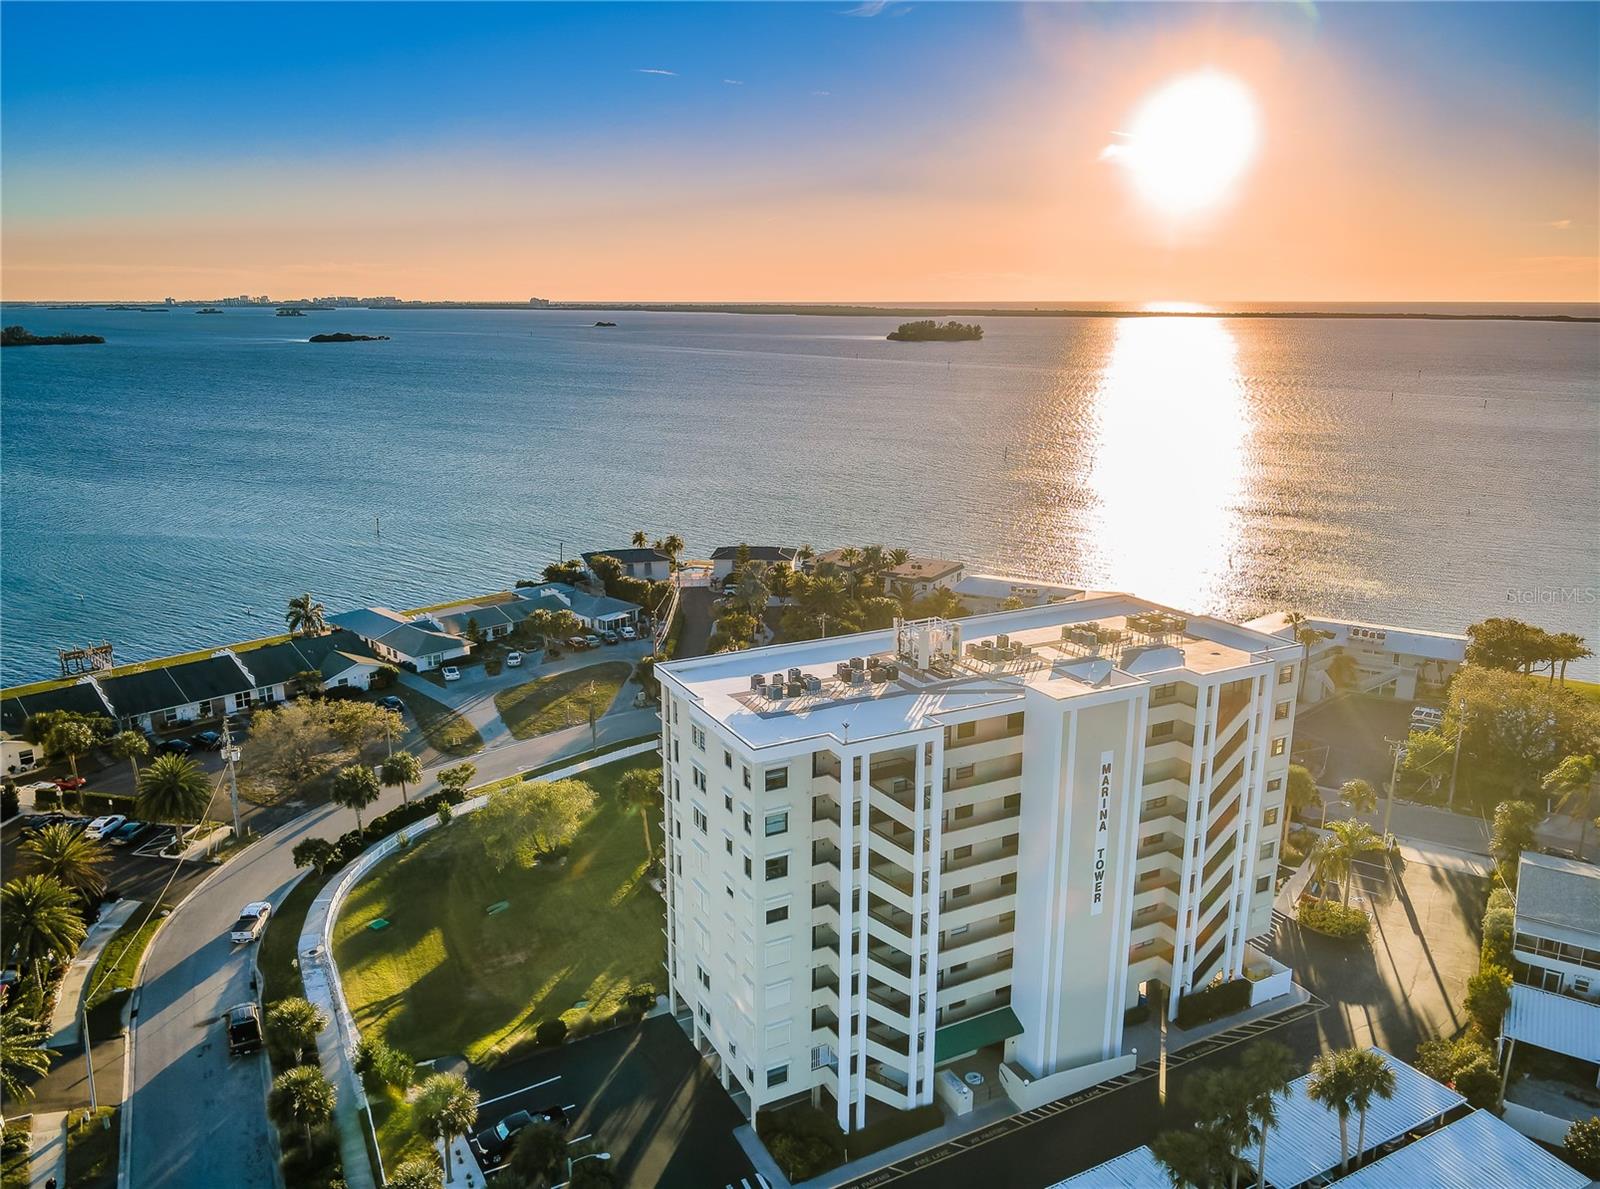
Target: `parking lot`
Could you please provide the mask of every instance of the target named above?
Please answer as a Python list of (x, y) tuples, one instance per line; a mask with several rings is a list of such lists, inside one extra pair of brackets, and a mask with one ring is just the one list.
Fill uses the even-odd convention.
[(608, 1165), (618, 1184), (659, 1186), (663, 1189), (714, 1189), (746, 1179), (755, 1185), (755, 1170), (732, 1134), (745, 1120), (677, 1024), (667, 1017), (656, 1017), (636, 1027), (612, 1030), (488, 1070), (469, 1069), (467, 1079), (482, 1097), (476, 1129), (486, 1129), (517, 1110), (538, 1111), (553, 1105), (565, 1108), (572, 1120), (568, 1138), (590, 1137), (612, 1156)]
[[(108, 889), (107, 900), (122, 896), (150, 902), (160, 899), (169, 904), (176, 903), (212, 869), (209, 863), (159, 858), (159, 852), (174, 833), (170, 826), (154, 826), (127, 847), (106, 847), (111, 859), (105, 871)], [(6, 822), (0, 833), (0, 867), (9, 872), (20, 871), (18, 847), (23, 840), (23, 830), (31, 814)], [(66, 820), (86, 826), (91, 818), (68, 813)]]
[(1301, 712), (1295, 726), (1295, 746), (1297, 757), (1306, 752), (1308, 760), (1326, 761), (1320, 772), (1316, 763), (1308, 763), (1319, 785), (1337, 788), (1348, 780), (1366, 779), (1378, 791), (1388, 786), (1393, 754), (1386, 739), (1403, 740), (1408, 735), (1412, 703), (1370, 697), (1346, 696)]

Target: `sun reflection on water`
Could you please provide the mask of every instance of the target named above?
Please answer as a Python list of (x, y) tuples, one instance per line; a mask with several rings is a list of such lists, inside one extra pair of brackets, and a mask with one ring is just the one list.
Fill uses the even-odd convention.
[(1240, 528), (1240, 504), (1246, 480), (1246, 445), (1253, 427), (1237, 363), (1235, 337), (1218, 319), (1145, 317), (1121, 319), (1093, 403), (1094, 450), (1089, 481), (1095, 504), (1087, 516), (1086, 568), (1098, 582), (1193, 611), (1209, 610), (1223, 605)]

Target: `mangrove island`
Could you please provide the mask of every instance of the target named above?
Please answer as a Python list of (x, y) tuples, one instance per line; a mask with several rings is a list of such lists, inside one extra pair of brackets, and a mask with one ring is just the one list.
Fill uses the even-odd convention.
[(32, 334), (20, 325), (5, 326), (0, 332), (0, 346), (8, 347), (17, 346), (102, 344), (106, 341), (102, 336), (85, 334), (65, 334), (42, 336)]
[(344, 332), (335, 332), (313, 335), (307, 340), (312, 343), (364, 342), (377, 341), (388, 341), (389, 336), (380, 335), (374, 336), (355, 334)]
[(952, 320), (941, 324), (931, 319), (904, 323), (886, 336), (888, 340), (895, 341), (925, 342), (940, 341), (945, 342), (982, 340), (983, 330), (979, 324), (964, 324)]

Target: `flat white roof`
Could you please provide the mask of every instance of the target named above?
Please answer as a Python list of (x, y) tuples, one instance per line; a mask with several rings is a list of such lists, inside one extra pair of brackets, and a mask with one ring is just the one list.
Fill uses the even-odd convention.
[[(1267, 1143), (1266, 1178), (1272, 1185), (1282, 1187), (1296, 1186), (1338, 1167), (1340, 1160), (1340, 1131), (1336, 1114), (1307, 1096), (1308, 1075), (1292, 1082), (1286, 1093), (1278, 1096), (1278, 1123), (1272, 1130)], [(1391, 1099), (1375, 1099), (1369, 1107), (1365, 1138), (1369, 1151), (1464, 1104), (1464, 1097), (1379, 1049), (1373, 1048), (1395, 1073), (1395, 1091)], [(1350, 1138), (1353, 1150), (1356, 1135), (1355, 1120), (1351, 1119)], [(1392, 1184), (1421, 1184), (1415, 1181)]]
[(1545, 1049), (1593, 1063), (1600, 1063), (1600, 1005), (1521, 984), (1514, 984), (1511, 989), (1511, 1003), (1502, 1026), (1502, 1035)]
[(1172, 1189), (1172, 1178), (1156, 1158), (1150, 1146), (1142, 1146), (1054, 1184), (1049, 1189)]
[[(1468, 637), (1462, 634), (1440, 632), (1309, 615), (1305, 625), (1332, 634), (1327, 645), (1344, 645), (1351, 642), (1350, 629), (1357, 628), (1385, 634), (1381, 644), (1372, 640), (1356, 640), (1355, 643), (1379, 647), (1397, 654), (1431, 660), (1459, 663), (1464, 661)], [(1249, 622), (1249, 627), (1287, 639), (1293, 639), (1293, 632), (1286, 622), (1286, 612), (1272, 612)]]
[[(1583, 1189), (1590, 1180), (1487, 1111), (1478, 1110), (1337, 1181), (1338, 1189), (1394, 1189), (1398, 1187), (1427, 1186), (1431, 1189), (1524, 1189), (1533, 1185), (1543, 1189)], [(1272, 1139), (1268, 1138), (1269, 1166)]]
[(1026, 590), (1070, 597), (1084, 593), (1082, 589), (1059, 583), (1025, 577), (984, 573), (968, 573), (952, 587), (957, 594), (978, 597), (1007, 598), (1017, 590)]
[(1020, 702), (1027, 687), (1060, 699), (1182, 676), (1193, 680), (1253, 665), (1273, 653), (1299, 646), (1210, 616), (1190, 616), (1168, 646), (1127, 645), (1121, 654), (1125, 668), (1116, 668), (1109, 658), (1084, 656), (1060, 648), (1062, 626), (1095, 622), (1119, 628), (1128, 615), (1171, 610), (1124, 593), (1103, 593), (1075, 601), (957, 619), (963, 645), (1003, 635), (1034, 648), (1034, 655), (1012, 664), (963, 665), (944, 681), (903, 669), (900, 681), (842, 691), (830, 684), (820, 693), (769, 703), (751, 696), (751, 676), (798, 670), (831, 683), (837, 665), (853, 657), (892, 656), (896, 645), (893, 629), (686, 659), (658, 666), (658, 673), (674, 682), (716, 720), (754, 749), (823, 737), (854, 743), (942, 725), (948, 715)]

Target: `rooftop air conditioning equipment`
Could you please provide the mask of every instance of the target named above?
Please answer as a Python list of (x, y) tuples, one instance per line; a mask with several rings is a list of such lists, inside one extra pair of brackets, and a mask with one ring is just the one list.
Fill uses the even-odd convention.
[(851, 667), (847, 662), (839, 662), (836, 666), (835, 675), (836, 679), (842, 682), (846, 682), (850, 681)]
[(821, 679), (814, 675), (808, 674), (803, 677), (803, 684), (806, 691), (810, 693), (817, 693), (821, 691)]
[(800, 682), (802, 678), (801, 670), (797, 667), (792, 667), (788, 669), (787, 678), (788, 682), (793, 683)]
[(1009, 635), (1002, 633), (996, 636), (995, 641), (995, 645), (1001, 649), (1006, 649), (1009, 645)]
[(860, 686), (866, 684), (866, 676), (863, 669), (856, 668), (852, 668), (850, 673), (849, 682), (852, 686)]
[(894, 681), (898, 679), (899, 673), (899, 667), (897, 663), (893, 662), (885, 662), (881, 667), (885, 680), (890, 681)]
[(859, 656), (849, 658), (849, 664), (852, 669), (861, 670), (865, 668), (865, 659)]
[(804, 683), (798, 680), (787, 682), (785, 689), (786, 696), (791, 697), (796, 697), (801, 696), (805, 691)]
[(752, 691), (761, 691), (765, 688), (766, 684), (764, 675), (758, 673), (751, 676), (750, 681), (750, 687)]
[(784, 674), (780, 673), (773, 673), (770, 679), (770, 684), (775, 687), (782, 688), (785, 682)]
[(776, 683), (764, 685), (764, 692), (769, 701), (779, 701), (783, 696), (783, 690), (781, 686)]

